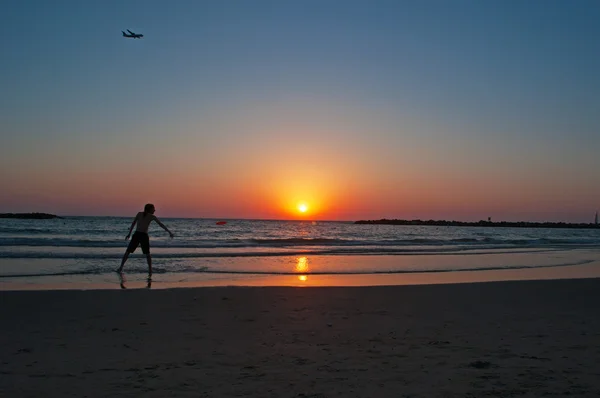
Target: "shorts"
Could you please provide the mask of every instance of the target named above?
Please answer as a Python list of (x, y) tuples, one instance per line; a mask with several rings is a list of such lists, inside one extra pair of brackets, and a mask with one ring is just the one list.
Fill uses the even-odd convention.
[(143, 254), (150, 254), (149, 240), (149, 236), (147, 233), (136, 231), (133, 235), (128, 246), (127, 251), (132, 254), (137, 248), (141, 244)]

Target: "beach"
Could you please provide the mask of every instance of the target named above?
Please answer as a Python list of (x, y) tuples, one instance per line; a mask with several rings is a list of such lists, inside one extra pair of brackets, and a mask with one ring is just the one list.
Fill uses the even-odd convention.
[(600, 278), (533, 281), (515, 281), (404, 286), (340, 287), (213, 287), (168, 289), (0, 291), (1, 336), (0, 397), (123, 397), (134, 396), (157, 397), (173, 396), (208, 397), (372, 397), (599, 396), (600, 318), (596, 315), (600, 304)]
[(3, 1), (0, 127), (3, 138), (0, 152), (0, 398), (248, 397), (265, 398), (375, 398), (600, 397), (600, 58), (600, 1), (377, 1), (197, 1), (163, 2), (101, 1)]

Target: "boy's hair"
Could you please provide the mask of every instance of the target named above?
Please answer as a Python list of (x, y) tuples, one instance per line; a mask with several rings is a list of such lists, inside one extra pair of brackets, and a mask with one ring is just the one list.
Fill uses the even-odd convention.
[(148, 213), (152, 211), (154, 209), (154, 205), (150, 203), (149, 203), (144, 206), (144, 216)]

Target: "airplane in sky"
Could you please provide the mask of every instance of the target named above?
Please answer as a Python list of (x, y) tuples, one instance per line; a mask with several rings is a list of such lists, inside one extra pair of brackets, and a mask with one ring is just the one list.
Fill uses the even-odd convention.
[(123, 31), (122, 30), (123, 37), (136, 39), (144, 37), (143, 36), (143, 34), (136, 34), (128, 29), (127, 28), (127, 32), (129, 32), (129, 34), (127, 34)]

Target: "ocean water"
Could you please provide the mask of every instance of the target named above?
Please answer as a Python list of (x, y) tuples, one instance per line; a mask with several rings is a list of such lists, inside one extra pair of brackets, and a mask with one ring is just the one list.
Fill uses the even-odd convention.
[[(183, 281), (195, 278), (220, 275), (219, 278), (243, 275), (329, 275), (384, 274), (537, 268), (578, 265), (594, 262), (599, 259), (600, 230), (474, 227), (358, 225), (351, 222), (230, 220), (224, 225), (217, 225), (215, 219), (160, 219), (176, 234), (173, 239), (153, 222), (150, 231), (154, 278), (168, 277)], [(124, 239), (132, 219), (119, 217), (68, 217), (63, 219), (37, 220), (0, 219), (0, 283), (18, 280), (32, 283), (50, 277), (83, 281), (114, 274), (128, 242)], [(145, 260), (139, 247), (125, 266), (125, 272), (131, 275), (147, 273)]]

